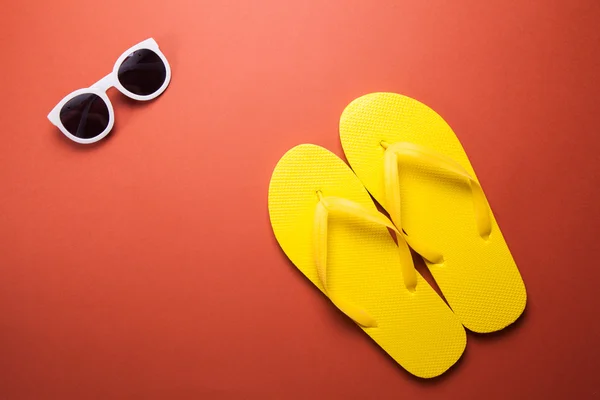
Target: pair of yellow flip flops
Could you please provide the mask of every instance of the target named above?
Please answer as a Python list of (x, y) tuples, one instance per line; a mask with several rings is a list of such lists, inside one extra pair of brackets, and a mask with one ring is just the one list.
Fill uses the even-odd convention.
[[(306, 144), (292, 148), (279, 161), (273, 173), (269, 189), (269, 212), (275, 236), (288, 257), (340, 310), (353, 320), (400, 365), (416, 376), (427, 378), (441, 375), (461, 357), (466, 345), (465, 327), (474, 332), (485, 333), (503, 329), (520, 317), (526, 305), (526, 290), (518, 270), (471, 165), (459, 141), (447, 123), (429, 107), (409, 97), (390, 93), (373, 93), (356, 99), (343, 112), (340, 122), (340, 139), (351, 169), (341, 159), (322, 147)], [(446, 299), (448, 305), (415, 269), (408, 245), (422, 256)], [(390, 218), (379, 212), (369, 194), (388, 212)]]

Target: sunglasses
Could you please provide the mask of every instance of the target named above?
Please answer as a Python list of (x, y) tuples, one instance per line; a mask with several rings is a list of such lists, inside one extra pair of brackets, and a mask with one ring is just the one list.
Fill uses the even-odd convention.
[(132, 47), (123, 53), (117, 60), (111, 73), (90, 87), (74, 91), (61, 100), (48, 115), (50, 122), (56, 126), (70, 139), (78, 143), (87, 144), (97, 142), (106, 136), (111, 130), (114, 124), (114, 113), (112, 105), (106, 93), (109, 88), (114, 87), (129, 98), (140, 101), (152, 100), (164, 92), (170, 82), (171, 72), (169, 64), (155, 40), (150, 38)]

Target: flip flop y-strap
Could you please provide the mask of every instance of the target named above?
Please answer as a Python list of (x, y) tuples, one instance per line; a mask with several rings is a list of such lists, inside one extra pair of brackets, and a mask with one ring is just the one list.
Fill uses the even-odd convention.
[[(475, 218), (479, 236), (484, 240), (488, 240), (492, 227), (490, 209), (480, 184), (458, 163), (451, 158), (423, 146), (407, 142), (398, 142), (390, 144), (381, 141), (381, 146), (385, 148), (384, 161), (385, 197), (387, 209), (394, 224), (402, 231), (401, 214), (401, 206), (399, 176), (399, 164), (403, 163), (418, 166), (441, 169), (459, 178), (468, 180), (472, 196)], [(417, 238), (411, 237), (403, 231), (404, 238), (414, 250), (432, 263), (438, 263), (443, 260), (443, 256), (428, 247)]]
[[(377, 321), (364, 310), (348, 301), (328, 291), (327, 270), (327, 246), (329, 213), (333, 213), (358, 217), (362, 219), (391, 229), (401, 238), (399, 233), (393, 222), (376, 210), (371, 210), (357, 203), (347, 199), (331, 196), (325, 197), (318, 191), (319, 201), (316, 206), (314, 221), (314, 236), (313, 241), (314, 259), (317, 269), (317, 273), (326, 294), (336, 307), (362, 327), (377, 327)], [(417, 281), (416, 272), (408, 246), (403, 240), (399, 240), (398, 247), (400, 255), (401, 267), (405, 285), (410, 290), (414, 290)]]

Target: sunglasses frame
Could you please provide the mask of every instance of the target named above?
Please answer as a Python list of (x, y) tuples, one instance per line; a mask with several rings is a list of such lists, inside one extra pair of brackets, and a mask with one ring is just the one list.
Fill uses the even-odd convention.
[[(161, 95), (166, 89), (170, 82), (171, 76), (171, 71), (169, 63), (156, 42), (153, 38), (149, 38), (133, 46), (125, 51), (117, 60), (113, 68), (112, 72), (88, 88), (84, 88), (76, 90), (64, 97), (52, 110), (48, 115), (48, 118), (52, 124), (59, 128), (60, 131), (70, 139), (81, 144), (89, 144), (94, 143), (104, 138), (113, 129), (115, 116), (112, 104), (106, 93), (110, 88), (114, 87), (126, 96), (134, 100), (143, 101), (151, 100)], [(160, 88), (155, 92), (149, 95), (144, 96), (135, 94), (125, 89), (118, 79), (118, 72), (119, 68), (128, 55), (140, 49), (147, 49), (152, 51), (158, 55), (164, 64), (166, 72), (165, 79)], [(70, 133), (65, 127), (60, 119), (60, 112), (65, 104), (72, 99), (80, 94), (94, 94), (101, 98), (105, 103), (108, 109), (109, 115), (109, 121), (107, 127), (98, 135), (92, 138), (79, 138)]]

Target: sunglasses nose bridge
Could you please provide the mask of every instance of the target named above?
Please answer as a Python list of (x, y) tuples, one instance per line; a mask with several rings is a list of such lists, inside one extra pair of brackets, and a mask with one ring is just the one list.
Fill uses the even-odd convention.
[(114, 83), (113, 74), (111, 73), (100, 80), (90, 87), (95, 88), (105, 92), (110, 88), (114, 86)]

